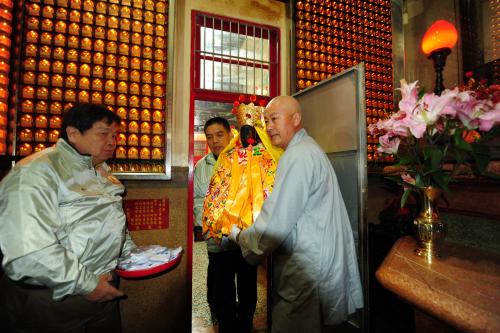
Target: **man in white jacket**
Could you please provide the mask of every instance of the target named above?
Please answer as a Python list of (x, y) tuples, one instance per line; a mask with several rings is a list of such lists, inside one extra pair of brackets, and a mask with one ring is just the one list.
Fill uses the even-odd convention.
[(353, 236), (348, 216), (333, 167), (324, 152), (302, 127), (300, 105), (292, 96), (281, 96), (273, 99), (268, 105), (265, 112), (265, 119), (268, 133), (274, 146), (286, 149), (279, 162), (273, 192), (265, 202), (257, 219), (248, 229), (241, 231), (234, 225), (230, 237), (239, 244), (246, 260), (251, 263), (257, 263), (263, 260), (268, 254), (272, 253), (274, 269), (272, 299), (272, 332), (292, 333), (297, 332), (320, 332), (330, 326), (346, 320), (347, 316), (363, 306), (362, 291)]
[(87, 104), (73, 106), (64, 116), (60, 137), (56, 145), (22, 159), (0, 183), (0, 247), (4, 257), (2, 263), (5, 274), (0, 280), (0, 321), (5, 320), (5, 326), (0, 325), (3, 332), (120, 332), (121, 328), (118, 304), (118, 300), (124, 293), (117, 288), (114, 270), (121, 255), (126, 256), (135, 246), (126, 227), (126, 217), (122, 207), (122, 198), (125, 188), (111, 173), (105, 161), (113, 156), (120, 118), (104, 106)]

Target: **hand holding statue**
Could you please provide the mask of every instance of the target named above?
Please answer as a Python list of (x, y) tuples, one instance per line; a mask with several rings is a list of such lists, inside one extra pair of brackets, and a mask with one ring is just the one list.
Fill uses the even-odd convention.
[(231, 231), (228, 237), (233, 242), (238, 244), (239, 240), (239, 235), (241, 231), (241, 230), (237, 225), (233, 224), (231, 227)]

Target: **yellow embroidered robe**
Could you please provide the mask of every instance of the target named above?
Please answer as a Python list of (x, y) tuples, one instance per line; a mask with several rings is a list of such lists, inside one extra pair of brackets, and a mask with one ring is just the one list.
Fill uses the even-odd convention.
[(203, 231), (207, 238), (213, 237), (217, 241), (230, 233), (232, 223), (245, 230), (257, 217), (264, 201), (272, 192), (278, 159), (281, 155), (282, 150), (271, 145), (268, 137), (264, 130), (256, 129), (263, 143), (253, 146), (249, 146), (245, 148), (241, 145), (238, 133), (228, 146), (220, 155), (216, 164), (204, 202), (202, 222), (203, 222)]

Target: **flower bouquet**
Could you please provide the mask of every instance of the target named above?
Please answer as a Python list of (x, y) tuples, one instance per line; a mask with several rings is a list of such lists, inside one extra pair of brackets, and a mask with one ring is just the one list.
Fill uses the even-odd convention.
[(490, 149), (485, 143), (499, 134), (500, 112), (500, 85), (486, 87), (471, 80), (467, 86), (444, 91), (441, 95), (430, 93), (420, 93), (417, 82), (409, 83), (402, 79), (400, 89), (402, 96), (399, 106), (399, 111), (391, 115), (389, 119), (382, 120), (368, 127), (372, 135), (380, 135), (378, 151), (387, 154), (395, 154), (399, 161), (395, 168), (399, 176), (389, 178), (404, 186), (404, 192), (401, 199), (401, 208), (405, 205), (410, 193), (414, 190), (420, 195), (422, 205), (420, 213), (413, 223), (418, 244), (415, 253), (425, 258), (428, 263), (440, 256), (440, 249), (447, 232), (447, 226), (441, 219), (436, 208), (436, 203), (441, 194), (442, 190), (449, 191), (448, 184), (452, 181), (465, 169), (476, 171), (480, 174), (494, 176), (486, 171), (490, 160)]
[(420, 188), (433, 187), (449, 191), (448, 184), (465, 170), (471, 170), (483, 175), (498, 177), (486, 170), (490, 161), (489, 147), (485, 143), (500, 134), (500, 128), (496, 125), (500, 124), (500, 85), (485, 86), (484, 83), (470, 79), (466, 86), (444, 91), (441, 95), (419, 91), (418, 81), (408, 84), (405, 80), (401, 81), (402, 98), (399, 104), (399, 110), (386, 119), (369, 126), (369, 132), (373, 135), (379, 135), (378, 153), (395, 154), (399, 162), (395, 165), (401, 176), (390, 178), (405, 187), (400, 206), (404, 205), (411, 191)]

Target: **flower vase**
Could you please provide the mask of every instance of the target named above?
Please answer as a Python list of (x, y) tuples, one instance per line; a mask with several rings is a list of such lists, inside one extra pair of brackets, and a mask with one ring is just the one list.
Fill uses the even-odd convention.
[(430, 186), (428, 187), (418, 189), (422, 202), (421, 210), (419, 216), (415, 218), (414, 223), (415, 236), (419, 246), (415, 249), (415, 253), (419, 256), (423, 257), (428, 263), (432, 263), (433, 259), (440, 258), (440, 252), (442, 245), (447, 233), (447, 228), (445, 224), (441, 219), (437, 209), (437, 202), (442, 193), (441, 189)]

